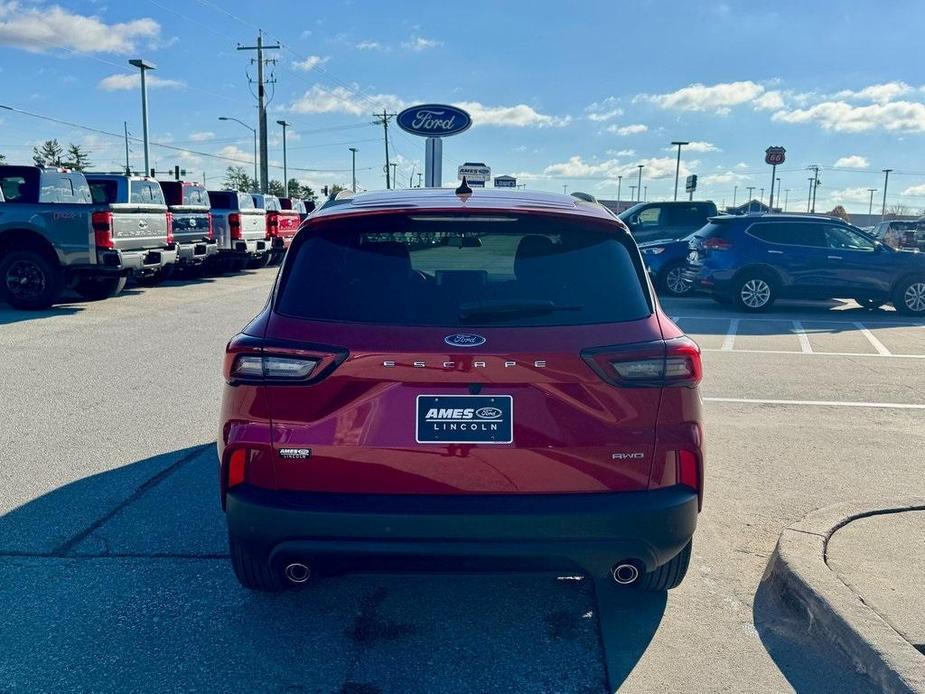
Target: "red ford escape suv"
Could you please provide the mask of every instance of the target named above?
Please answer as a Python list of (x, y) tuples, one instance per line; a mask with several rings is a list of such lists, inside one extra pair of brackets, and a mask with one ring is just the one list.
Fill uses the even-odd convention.
[(292, 243), (266, 308), (227, 345), (220, 439), (221, 496), (227, 519), (233, 568), (240, 582), (250, 589), (271, 590), (351, 569), (576, 570), (659, 591), (677, 586), (685, 576), (702, 495), (703, 457), (699, 348), (661, 312), (635, 244), (623, 223), (593, 201), (552, 194), (467, 189), (374, 192), (338, 201), (310, 217)]

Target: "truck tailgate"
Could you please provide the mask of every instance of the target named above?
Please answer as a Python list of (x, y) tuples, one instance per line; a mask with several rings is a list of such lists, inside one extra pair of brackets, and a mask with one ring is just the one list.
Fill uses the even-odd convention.
[(148, 207), (135, 205), (129, 206), (111, 205), (109, 209), (112, 213), (113, 240), (117, 249), (122, 251), (162, 248), (167, 245), (167, 227), (166, 208), (154, 206)]

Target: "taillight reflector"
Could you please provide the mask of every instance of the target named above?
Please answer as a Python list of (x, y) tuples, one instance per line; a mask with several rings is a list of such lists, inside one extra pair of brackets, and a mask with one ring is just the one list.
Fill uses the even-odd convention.
[(173, 244), (174, 240), (173, 223), (173, 217), (172, 213), (168, 211), (166, 214), (167, 240), (167, 244), (169, 245)]
[(698, 458), (697, 454), (692, 451), (686, 450), (679, 450), (677, 457), (677, 463), (678, 467), (677, 474), (677, 479), (680, 484), (690, 487), (695, 490), (699, 491), (700, 487)]
[(279, 219), (278, 215), (274, 214), (267, 214), (267, 238), (275, 237), (279, 235)]
[(213, 217), (210, 212), (208, 215), (208, 240), (214, 240), (214, 234)]
[(112, 222), (113, 220), (112, 213), (107, 211), (93, 212), (91, 218), (95, 239), (95, 246), (110, 249), (114, 248), (114, 244)]
[(242, 237), (241, 218), (238, 213), (232, 213), (228, 215), (228, 223), (231, 240), (240, 240)]
[(730, 250), (734, 245), (726, 239), (718, 237), (712, 237), (704, 240), (703, 243), (703, 248), (710, 250)]
[(245, 482), (246, 478), (246, 465), (248, 453), (247, 449), (236, 449), (230, 455), (228, 460), (227, 479), (227, 488), (230, 489)]

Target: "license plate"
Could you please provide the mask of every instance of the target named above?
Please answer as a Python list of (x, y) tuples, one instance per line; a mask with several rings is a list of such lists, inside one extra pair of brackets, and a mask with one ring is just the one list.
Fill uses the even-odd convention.
[(455, 444), (509, 444), (513, 442), (513, 397), (506, 395), (418, 395), (416, 403), (416, 443)]

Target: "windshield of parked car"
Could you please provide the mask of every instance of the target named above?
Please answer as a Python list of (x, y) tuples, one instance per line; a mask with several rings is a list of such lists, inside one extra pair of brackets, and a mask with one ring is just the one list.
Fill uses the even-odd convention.
[(544, 326), (619, 322), (643, 318), (651, 313), (640, 267), (634, 259), (631, 242), (608, 231), (570, 221), (513, 216), (488, 219), (431, 216), (416, 218), (396, 216), (377, 220), (356, 219), (330, 223), (294, 247), (295, 259), (287, 265), (276, 306), (282, 314), (316, 320), (407, 325), (459, 326), (486, 325)]

